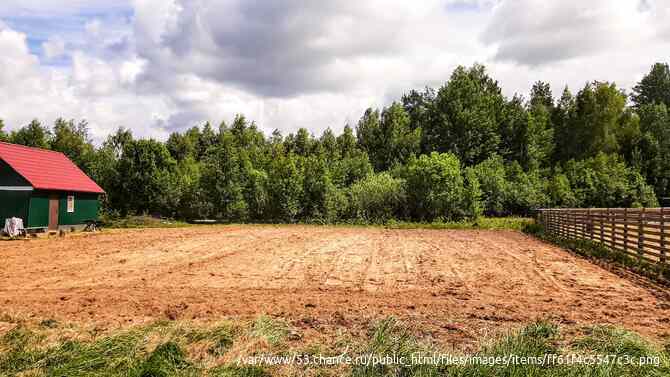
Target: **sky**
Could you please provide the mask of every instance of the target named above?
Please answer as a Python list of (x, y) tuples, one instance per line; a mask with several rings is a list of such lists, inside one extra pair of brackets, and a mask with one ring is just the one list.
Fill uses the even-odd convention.
[(386, 106), (410, 89), (442, 86), (456, 66), (483, 63), (508, 96), (528, 93), (533, 81), (549, 81), (556, 96), (568, 85), (575, 93), (589, 80), (610, 81), (629, 91), (656, 62), (670, 62), (670, 0), (418, 0), (318, 0), (1, 0), (0, 5), (0, 117), (10, 131), (37, 119), (50, 126), (56, 118), (88, 120), (92, 137), (98, 144), (120, 126), (131, 129), (135, 136), (166, 139), (168, 134), (210, 121), (216, 126), (222, 121), (230, 122), (236, 114), (243, 114), (268, 134), (277, 128), (285, 135), (303, 126), (317, 135), (329, 127), (339, 133), (345, 124), (355, 125), (366, 108)]

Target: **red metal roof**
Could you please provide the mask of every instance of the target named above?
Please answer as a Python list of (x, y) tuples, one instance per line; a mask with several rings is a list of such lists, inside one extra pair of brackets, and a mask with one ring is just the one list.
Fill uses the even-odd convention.
[(0, 142), (0, 158), (31, 184), (35, 189), (95, 193), (104, 193), (104, 190), (75, 165), (69, 158), (62, 153), (53, 151)]

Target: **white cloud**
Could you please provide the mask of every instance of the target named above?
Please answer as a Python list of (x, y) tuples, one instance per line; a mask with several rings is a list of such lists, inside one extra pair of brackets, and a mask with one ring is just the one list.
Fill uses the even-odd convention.
[[(0, 116), (13, 129), (37, 117), (48, 123), (59, 117), (88, 119), (98, 142), (119, 125), (131, 128), (136, 135), (163, 138), (171, 131), (210, 121), (230, 120), (240, 112), (269, 132), (276, 127), (287, 133), (304, 126), (317, 134), (327, 127), (339, 130), (346, 123), (354, 124), (367, 106), (384, 106), (408, 89), (442, 85), (457, 65), (486, 64), (507, 95), (527, 92), (535, 80), (549, 81), (558, 94), (566, 83), (576, 90), (588, 80), (612, 80), (629, 89), (656, 60), (667, 60), (670, 32), (667, 21), (670, 7), (664, 0), (629, 1), (609, 0), (547, 2), (527, 0), (431, 0), (415, 3), (397, 0), (252, 2), (240, 0), (137, 0), (116, 2), (75, 0), (29, 1), (4, 0), (0, 6), (0, 19), (11, 20), (8, 26), (0, 23)], [(41, 44), (43, 57), (31, 52), (29, 37), (43, 42), (45, 34), (50, 37)], [(66, 65), (50, 66), (50, 60), (65, 56), (71, 57)], [(34, 19), (62, 18), (62, 22), (40, 25)]]
[(568, 0), (557, 2), (550, 2), (539, 0), (502, 1), (494, 10), (494, 17), (482, 37), (484, 43), (497, 45), (496, 59), (531, 65), (539, 65), (583, 56), (596, 55), (600, 52), (618, 48), (628, 48), (647, 36), (647, 27), (642, 21), (643, 16), (639, 10), (639, 4), (630, 0), (594, 0), (590, 1)]
[(55, 38), (51, 38), (42, 44), (42, 48), (47, 59), (54, 59), (62, 56), (66, 53), (65, 48), (66, 48), (65, 41), (57, 37), (53, 37)]
[(121, 82), (123, 65), (110, 64), (81, 52), (74, 52), (73, 57), (73, 66), (68, 68), (56, 68), (41, 66), (37, 57), (32, 55), (28, 47), (26, 35), (3, 26), (0, 30), (0, 48), (3, 52), (0, 56), (0, 85), (3, 89), (0, 93), (0, 116), (11, 129), (27, 124), (32, 118), (39, 118), (44, 124), (52, 124), (56, 118), (63, 117), (89, 120), (93, 135), (98, 142), (102, 140), (118, 126), (131, 126), (139, 136), (152, 136), (165, 137), (164, 131), (150, 127), (157, 122), (157, 114), (164, 114), (168, 112), (162, 98), (155, 95), (137, 95), (134, 91), (124, 87)]
[(127, 9), (130, 0), (115, 0), (111, 1), (107, 0), (3, 0), (0, 4), (0, 17), (17, 17), (21, 16), (38, 17), (44, 16), (51, 17), (55, 17), (84, 12), (107, 11), (118, 11)]

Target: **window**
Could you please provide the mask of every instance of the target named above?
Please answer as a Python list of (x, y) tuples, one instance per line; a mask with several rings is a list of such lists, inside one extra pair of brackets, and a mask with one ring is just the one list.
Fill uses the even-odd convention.
[(73, 213), (74, 211), (74, 196), (72, 195), (68, 195), (67, 198), (67, 212), (69, 213)]

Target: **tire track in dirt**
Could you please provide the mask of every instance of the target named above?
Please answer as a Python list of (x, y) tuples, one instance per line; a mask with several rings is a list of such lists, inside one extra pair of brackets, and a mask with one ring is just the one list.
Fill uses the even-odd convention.
[(0, 253), (0, 311), (60, 319), (116, 323), (163, 318), (164, 311), (172, 305), (187, 304), (181, 316), (215, 319), (221, 316), (254, 316), (264, 313), (300, 320), (305, 317), (326, 324), (335, 316), (346, 323), (357, 319), (393, 315), (441, 328), (449, 322), (471, 330), (516, 324), (538, 318), (552, 318), (567, 324), (610, 323), (624, 326), (653, 336), (669, 332), (670, 298), (633, 281), (625, 279), (557, 247), (543, 243), (516, 232), (492, 231), (393, 230), (370, 227), (268, 226), (208, 226), (177, 229), (147, 229), (139, 231), (116, 231), (55, 239), (3, 243)]

